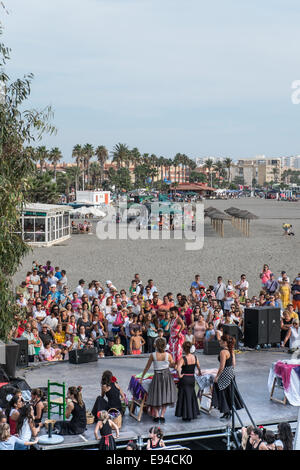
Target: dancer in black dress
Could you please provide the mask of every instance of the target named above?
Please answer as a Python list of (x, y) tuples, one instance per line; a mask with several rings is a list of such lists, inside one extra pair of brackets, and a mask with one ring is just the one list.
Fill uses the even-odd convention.
[(82, 387), (69, 387), (67, 397), (69, 401), (66, 408), (66, 418), (69, 418), (72, 414), (72, 419), (69, 421), (57, 421), (54, 426), (54, 432), (61, 435), (77, 435), (83, 433), (86, 429), (86, 408), (84, 402), (83, 402), (81, 393)]
[[(115, 408), (123, 414), (122, 400), (125, 401), (125, 396), (122, 390), (118, 384), (116, 377), (113, 376), (112, 372), (107, 370), (103, 372), (101, 383), (101, 395), (98, 396), (93, 407), (92, 412), (93, 416), (97, 419), (97, 415), (99, 411), (105, 410), (107, 411), (112, 408)], [(106, 396), (107, 400), (104, 398)]]
[(219, 369), (214, 381), (212, 399), (212, 406), (220, 411), (223, 415), (220, 419), (227, 419), (231, 417), (232, 405), (232, 387), (235, 387), (233, 392), (235, 409), (238, 410), (243, 408), (242, 400), (236, 388), (234, 371), (235, 363), (235, 356), (234, 349), (235, 339), (225, 333), (220, 340), (220, 345), (222, 349), (219, 355), (218, 359), (220, 363)]
[(175, 416), (180, 417), (185, 421), (189, 421), (196, 418), (200, 413), (195, 390), (195, 379), (194, 375), (196, 366), (200, 375), (202, 374), (198, 360), (194, 355), (190, 353), (192, 346), (191, 342), (188, 341), (183, 344), (183, 349), (185, 356), (180, 359), (177, 365), (177, 369), (179, 378), (178, 389), (178, 397), (176, 407)]
[[(119, 430), (117, 425), (113, 421), (109, 419), (109, 415), (107, 411), (100, 411), (97, 416), (98, 420), (94, 431), (95, 437), (98, 441), (100, 439), (99, 446), (99, 450), (115, 450), (116, 448), (115, 441), (112, 432), (113, 428), (116, 433), (116, 438), (120, 437), (119, 436)], [(99, 429), (101, 437), (99, 439), (98, 433)]]

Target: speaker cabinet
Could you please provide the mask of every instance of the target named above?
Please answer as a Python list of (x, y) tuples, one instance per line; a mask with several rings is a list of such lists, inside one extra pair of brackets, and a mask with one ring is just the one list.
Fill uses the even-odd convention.
[(69, 362), (73, 364), (79, 364), (97, 361), (98, 357), (97, 349), (95, 348), (87, 348), (85, 349), (79, 349), (73, 350), (69, 352)]
[(256, 347), (257, 345), (264, 344), (268, 344), (268, 313), (269, 309), (266, 307), (258, 307), (256, 308), (246, 308), (244, 312), (244, 342), (245, 346), (252, 348)]
[(281, 325), (280, 308), (270, 307), (268, 309), (268, 343), (272, 344), (275, 343), (280, 343), (281, 333)]
[(235, 347), (238, 348), (238, 345), (241, 340), (243, 336), (241, 329), (236, 325), (227, 325), (223, 324), (222, 326), (223, 332), (224, 333), (229, 335), (235, 338)]
[(15, 338), (13, 341), (19, 344), (19, 349), (17, 361), (17, 366), (20, 367), (27, 367), (28, 365), (28, 340), (25, 338)]
[(220, 345), (218, 340), (214, 339), (210, 339), (212, 340), (204, 340), (204, 345), (203, 354), (208, 355), (216, 355), (220, 353), (221, 349)]

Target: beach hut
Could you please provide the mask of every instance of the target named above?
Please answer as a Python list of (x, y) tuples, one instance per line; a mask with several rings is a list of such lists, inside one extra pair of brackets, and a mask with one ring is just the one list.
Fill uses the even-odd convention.
[(20, 222), (21, 222), (21, 234), (24, 241), (33, 246), (50, 246), (68, 239), (71, 235), (70, 216), (71, 207), (64, 205), (56, 205), (48, 204), (32, 203), (26, 205), (23, 209)]

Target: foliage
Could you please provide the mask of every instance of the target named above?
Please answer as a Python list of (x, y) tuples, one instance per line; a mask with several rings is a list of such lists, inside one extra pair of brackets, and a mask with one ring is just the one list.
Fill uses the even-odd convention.
[(49, 173), (45, 173), (41, 174), (37, 174), (29, 180), (30, 185), (30, 189), (27, 195), (27, 199), (29, 202), (38, 203), (54, 204), (60, 201), (60, 191), (59, 193), (57, 182), (54, 181)]
[[(24, 255), (28, 252), (29, 248), (20, 235), (20, 215), (30, 189), (30, 182), (31, 176), (34, 171), (35, 156), (31, 148), (27, 148), (30, 144), (41, 139), (42, 135), (46, 132), (53, 133), (56, 129), (49, 123), (53, 112), (49, 106), (41, 111), (26, 109), (26, 101), (30, 94), (31, 83), (33, 78), (32, 74), (26, 75), (21, 79), (11, 80), (4, 70), (6, 64), (10, 57), (10, 50), (0, 42), (0, 81), (4, 86), (4, 92), (0, 98), (0, 339), (7, 341), (10, 331), (16, 323), (15, 315), (21, 312), (15, 305), (12, 287), (12, 277), (16, 272)], [(0, 25), (0, 35), (2, 35), (2, 30)]]

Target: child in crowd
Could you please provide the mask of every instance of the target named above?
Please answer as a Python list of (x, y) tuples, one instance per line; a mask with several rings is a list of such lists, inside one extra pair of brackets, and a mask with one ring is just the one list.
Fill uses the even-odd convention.
[(123, 345), (121, 344), (121, 340), (119, 336), (116, 336), (114, 345), (111, 347), (111, 351), (112, 351), (114, 356), (120, 356), (124, 355), (124, 351), (125, 349)]
[(205, 340), (208, 341), (209, 341), (215, 338), (214, 322), (208, 322), (208, 328), (205, 333)]
[(139, 334), (137, 330), (133, 330), (133, 336), (131, 336), (129, 345), (130, 353), (131, 354), (136, 355), (140, 355), (142, 352), (142, 347), (145, 343), (145, 341)]
[(185, 336), (185, 342), (189, 341), (192, 345), (190, 352), (193, 354), (195, 351), (195, 338), (193, 334), (193, 330), (192, 327), (188, 327), (187, 332), (187, 334)]
[(163, 441), (163, 433), (160, 427), (151, 427), (149, 431), (149, 438), (147, 442), (147, 450), (150, 450), (162, 447), (165, 447), (165, 445)]

